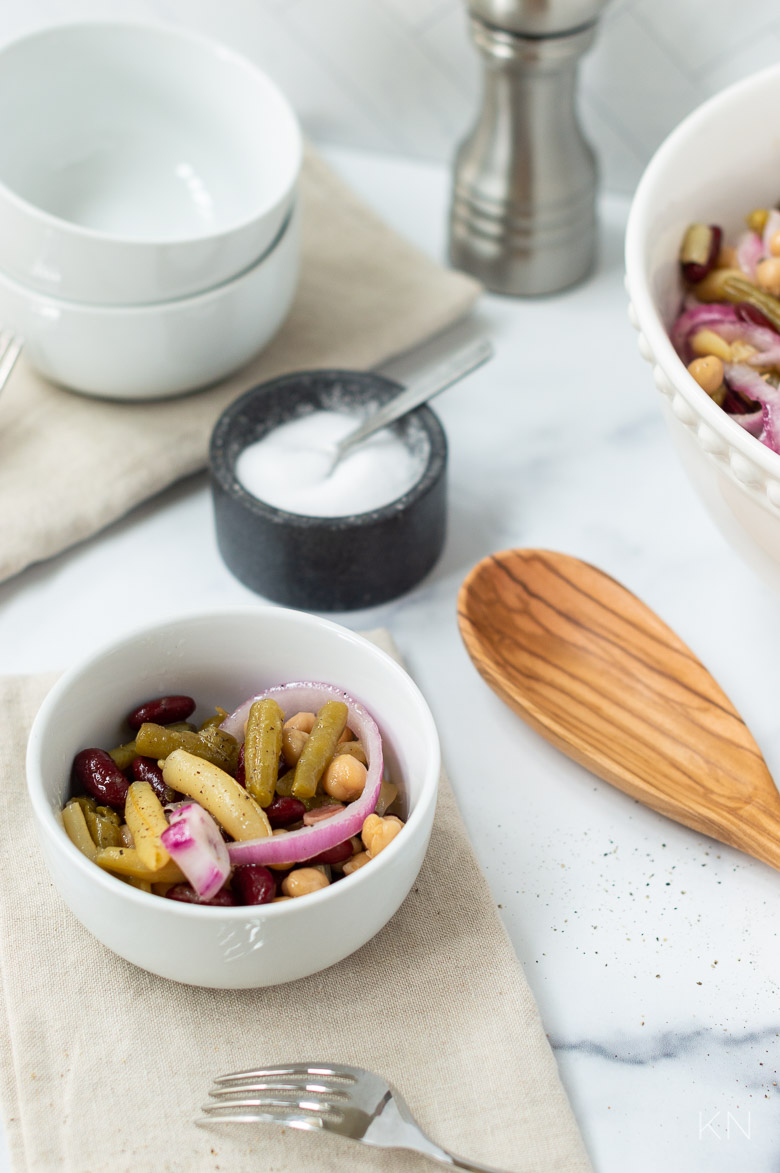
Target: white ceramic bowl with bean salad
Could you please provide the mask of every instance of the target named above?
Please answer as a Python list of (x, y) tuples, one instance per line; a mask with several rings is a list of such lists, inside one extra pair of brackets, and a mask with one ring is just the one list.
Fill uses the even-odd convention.
[(696, 491), (728, 541), (764, 579), (780, 590), (780, 457), (743, 429), (718, 406), (688, 372), (671, 343), (668, 332), (679, 311), (683, 293), (678, 259), (682, 237), (688, 225), (695, 222), (722, 225), (725, 243), (744, 229), (744, 215), (753, 207), (776, 207), (780, 198), (780, 67), (771, 67), (723, 91), (688, 116), (663, 143), (651, 161), (635, 194), (626, 234), (626, 270), (631, 322), (639, 332), (639, 350), (651, 367), (672, 442)]
[[(66, 673), (47, 696), (33, 724), (27, 754), (28, 787), (43, 857), (59, 894), (80, 922), (109, 949), (148, 971), (183, 983), (218, 988), (250, 988), (295, 980), (335, 964), (367, 942), (395, 913), (415, 881), (427, 848), (435, 810), (440, 764), (438, 736), (429, 708), (413, 681), (391, 657), (348, 629), (317, 617), (285, 609), (257, 607), (195, 614), (139, 630), (116, 641)], [(334, 684), (350, 694), (375, 717), (381, 733), (385, 760), (404, 797), (406, 825), (380, 854), (358, 870), (323, 889), (279, 903), (225, 907), (183, 903), (131, 887), (99, 867), (79, 851), (64, 830), (60, 813), (69, 794), (71, 761), (86, 746), (116, 746), (124, 716), (149, 697), (176, 694), (192, 695), (205, 716), (218, 705), (231, 711), (248, 697), (280, 683), (311, 680)]]

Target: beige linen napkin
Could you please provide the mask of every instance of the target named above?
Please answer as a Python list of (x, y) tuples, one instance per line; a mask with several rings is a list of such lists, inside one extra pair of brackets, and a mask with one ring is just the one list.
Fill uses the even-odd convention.
[[(373, 1150), (327, 1135), (311, 1135), (268, 1125), (216, 1125), (203, 1130), (192, 1122), (215, 1074), (265, 1064), (318, 1059), (369, 1067), (395, 1082), (432, 1138), (457, 1153), (521, 1173), (588, 1173), (590, 1168), (529, 989), (471, 849), (448, 782), (443, 781), (431, 844), (416, 885), (395, 917), (370, 943), (335, 967), (295, 983), (260, 990), (220, 991), (187, 987), (151, 975), (118, 958), (90, 936), (66, 909), (42, 868), (25, 791), (23, 760), (27, 730), (52, 678), (26, 677), (0, 680), (0, 708), (5, 726), (0, 742), (0, 858), (3, 862), (0, 913), (0, 992), (5, 1013), (0, 1094), (14, 1173), (63, 1169), (71, 1173), (162, 1171), (169, 1173), (371, 1173), (410, 1173), (435, 1167), (416, 1155)], [(386, 632), (371, 635), (391, 652)]]
[(277, 338), (246, 368), (212, 389), (166, 402), (131, 404), (91, 399), (52, 386), (21, 362), (0, 398), (0, 581), (32, 563), (51, 556), (94, 533), (179, 478), (205, 467), (209, 435), (220, 412), (244, 390), (271, 377), (298, 369), (322, 367), (371, 368), (429, 338), (468, 312), (481, 288), (468, 276), (443, 269), (391, 230), (346, 187), (314, 153), (308, 151), (303, 172), (303, 247), (300, 285), (290, 316)]

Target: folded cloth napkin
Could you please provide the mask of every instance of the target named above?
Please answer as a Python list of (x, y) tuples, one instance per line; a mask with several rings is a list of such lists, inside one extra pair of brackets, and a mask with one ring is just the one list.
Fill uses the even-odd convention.
[[(460, 1154), (522, 1173), (587, 1173), (590, 1168), (533, 1000), (467, 838), (448, 781), (443, 778), (431, 845), (415, 887), (391, 922), (359, 952), (320, 974), (284, 986), (254, 990), (224, 991), (188, 987), (148, 974), (115, 956), (87, 933), (64, 906), (43, 869), (25, 791), (23, 762), (27, 730), (52, 677), (0, 679), (0, 707), (5, 727), (0, 742), (0, 854), (3, 891), (0, 906), (0, 991), (6, 1019), (0, 1047), (3, 1119), (14, 1172), (59, 1169), (80, 1173), (165, 1170), (169, 1173), (312, 1173), (404, 1173), (431, 1167), (423, 1157), (372, 1150), (326, 1134), (312, 1135), (270, 1125), (216, 1125), (203, 1129), (192, 1123), (216, 1073), (297, 1060), (335, 1061), (374, 1069), (399, 1087), (421, 1124), (437, 1142)], [(385, 631), (370, 636), (392, 653)]]
[(464, 315), (477, 297), (481, 287), (467, 276), (444, 269), (394, 233), (349, 190), (313, 152), (308, 151), (302, 176), (303, 236), (301, 280), (291, 313), (278, 337), (247, 367), (213, 388), (178, 399), (135, 404), (91, 399), (50, 385), (21, 361), (0, 399), (0, 580), (89, 536), (178, 479), (205, 467), (209, 435), (221, 411), (243, 391), (273, 376), (298, 369), (322, 367), (371, 368), (423, 342)]

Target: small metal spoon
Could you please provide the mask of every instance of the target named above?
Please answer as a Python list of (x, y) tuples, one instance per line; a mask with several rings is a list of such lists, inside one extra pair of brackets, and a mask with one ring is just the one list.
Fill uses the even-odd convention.
[(446, 389), (491, 358), (494, 352), (491, 342), (483, 338), (462, 348), (434, 367), (419, 379), (406, 387), (396, 396), (370, 415), (336, 444), (328, 476), (334, 470), (345, 454), (377, 431), (387, 426)]

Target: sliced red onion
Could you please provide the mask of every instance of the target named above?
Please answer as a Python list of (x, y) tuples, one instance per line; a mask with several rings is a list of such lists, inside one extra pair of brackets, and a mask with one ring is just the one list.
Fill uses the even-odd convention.
[(730, 417), (745, 430), (755, 437), (760, 438), (764, 426), (763, 417), (763, 411), (760, 409), (756, 411), (747, 413), (736, 413), (726, 412)]
[(718, 333), (724, 340), (730, 343), (737, 341), (745, 342), (759, 350), (766, 350), (776, 348), (780, 343), (780, 334), (770, 328), (747, 322), (742, 319), (736, 322), (723, 322), (715, 325), (714, 332)]
[(750, 278), (754, 280), (756, 266), (765, 255), (765, 247), (761, 235), (751, 230), (742, 234), (738, 240), (736, 250), (738, 267)]
[(274, 687), (248, 699), (222, 722), (221, 728), (241, 740), (251, 705), (257, 700), (271, 697), (277, 701), (287, 718), (301, 711), (316, 711), (328, 701), (340, 701), (347, 705), (349, 727), (361, 742), (368, 760), (367, 776), (362, 795), (333, 816), (315, 824), (276, 836), (228, 844), (229, 859), (235, 865), (245, 863), (295, 863), (309, 859), (343, 842), (360, 831), (366, 818), (374, 811), (382, 782), (383, 761), (381, 737), (375, 721), (365, 708), (340, 688), (325, 683), (297, 682)]
[(226, 845), (222, 838), (219, 828), (213, 817), (197, 803), (188, 802), (171, 811), (171, 823), (160, 835), (161, 843), (181, 869), (200, 898), (208, 902), (224, 885), (230, 873), (231, 866)]
[(685, 310), (676, 319), (670, 331), (671, 340), (677, 352), (687, 364), (692, 357), (689, 346), (690, 337), (697, 331), (704, 328), (719, 327), (723, 324), (732, 323), (739, 321), (736, 309), (732, 304), (724, 305), (717, 303), (699, 304)]
[(734, 390), (761, 404), (761, 412), (763, 429), (760, 436), (761, 442), (775, 452), (780, 452), (780, 391), (762, 378), (754, 369), (743, 363), (725, 364), (724, 372), (727, 383)]
[(744, 361), (752, 366), (762, 367), (771, 366), (780, 366), (780, 338), (778, 338), (774, 346), (768, 349), (749, 356)]

